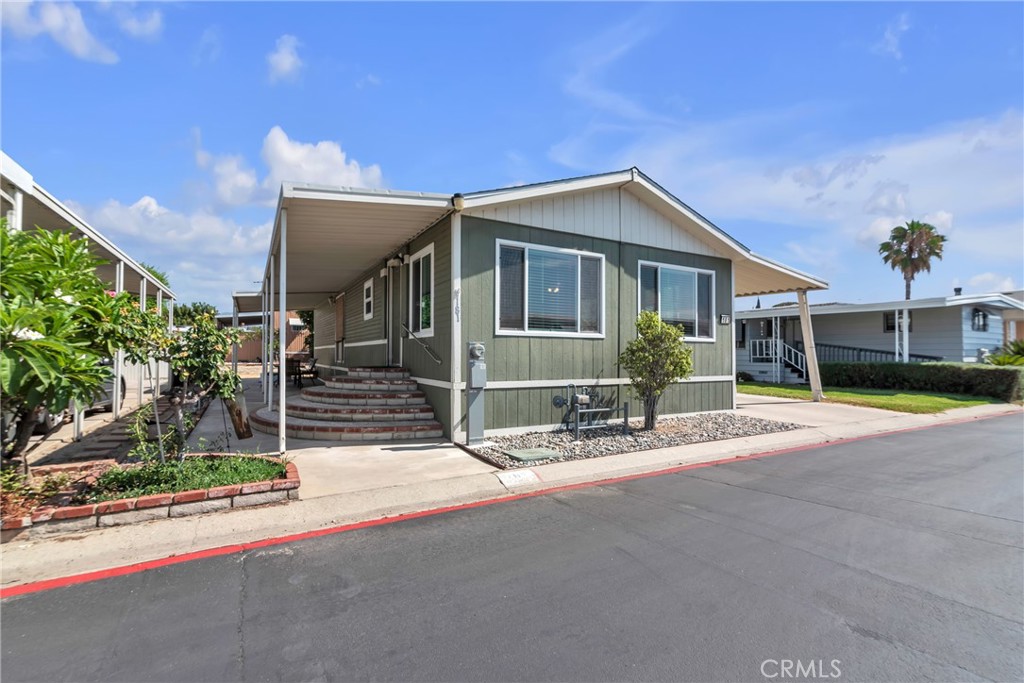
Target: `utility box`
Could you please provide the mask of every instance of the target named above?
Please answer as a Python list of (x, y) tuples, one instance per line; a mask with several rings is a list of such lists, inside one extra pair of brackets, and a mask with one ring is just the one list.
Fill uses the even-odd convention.
[(486, 368), (485, 345), (480, 342), (468, 342), (467, 347), (467, 361), (466, 384), (467, 406), (467, 444), (481, 444), (484, 440), (484, 391), (487, 381)]

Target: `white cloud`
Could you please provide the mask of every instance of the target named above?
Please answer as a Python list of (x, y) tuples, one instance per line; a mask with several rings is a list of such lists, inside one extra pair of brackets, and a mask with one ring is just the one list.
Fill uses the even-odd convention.
[(910, 22), (908, 13), (904, 12), (892, 20), (887, 24), (882, 38), (872, 46), (872, 52), (878, 54), (891, 56), (897, 60), (901, 60), (903, 56), (900, 43), (903, 35), (910, 29)]
[(199, 66), (216, 62), (222, 51), (222, 41), (219, 29), (216, 27), (207, 27), (200, 36), (199, 40), (192, 50), (192, 62), (194, 66)]
[(72, 201), (64, 202), (74, 211), (133, 255), (135, 259), (150, 263), (167, 272), (173, 289), (182, 301), (207, 300), (227, 311), (229, 304), (228, 297), (231, 291), (261, 277), (263, 262), (269, 243), (272, 227), (271, 221), (257, 225), (244, 225), (205, 210), (186, 214), (163, 206), (152, 196), (144, 196), (129, 206), (113, 199), (98, 206), (84, 206)]
[(115, 2), (109, 0), (97, 3), (98, 8), (112, 13), (121, 31), (134, 38), (141, 39), (156, 39), (163, 30), (163, 16), (160, 10), (151, 7), (147, 10), (137, 11), (137, 3), (121, 1)]
[(275, 49), (266, 56), (269, 69), (269, 79), (272, 84), (281, 81), (292, 81), (296, 80), (303, 65), (303, 61), (298, 54), (298, 48), (301, 44), (294, 35), (286, 34), (277, 39)]
[(196, 166), (211, 173), (216, 198), (222, 205), (240, 205), (256, 202), (268, 205), (276, 204), (282, 181), (303, 182), (324, 185), (367, 188), (383, 187), (383, 176), (379, 165), (362, 166), (356, 159), (350, 159), (337, 142), (329, 141), (306, 143), (290, 139), (280, 126), (274, 126), (265, 137), (260, 155), (268, 172), (260, 181), (257, 171), (246, 163), (242, 155), (215, 155), (203, 149), (200, 131), (194, 128), (192, 134), (195, 147)]
[(992, 272), (986, 272), (975, 275), (968, 280), (968, 286), (973, 289), (979, 292), (1005, 292), (1017, 289), (1014, 279), (1012, 277)]
[(371, 73), (369, 73), (356, 82), (356, 87), (360, 89), (368, 87), (375, 87), (381, 85), (381, 79), (377, 76)]
[(98, 40), (87, 28), (80, 10), (74, 4), (46, 2), (37, 3), (5, 2), (3, 6), (2, 15), (3, 28), (20, 39), (30, 39), (42, 34), (48, 35), (69, 53), (82, 60), (106, 64), (116, 64), (119, 59), (117, 54)]

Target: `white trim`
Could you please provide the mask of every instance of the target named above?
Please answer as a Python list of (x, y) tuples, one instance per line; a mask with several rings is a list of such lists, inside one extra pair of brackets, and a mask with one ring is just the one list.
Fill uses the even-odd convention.
[(450, 226), (451, 234), (451, 299), (452, 303), (451, 318), (451, 351), (450, 360), (451, 387), (456, 389), (450, 393), (450, 429), (454, 434), (456, 424), (460, 421), (461, 403), (461, 374), (463, 358), (462, 351), (461, 294), (461, 258), (462, 254), (461, 233), (461, 212), (452, 214)]
[(658, 268), (657, 283), (657, 302), (659, 319), (661, 315), (661, 289), (662, 283), (661, 270), (665, 269), (695, 273), (694, 290), (694, 319), (695, 334), (699, 326), (699, 279), (698, 275), (702, 274), (711, 275), (711, 309), (709, 322), (711, 331), (711, 337), (686, 336), (682, 338), (689, 343), (713, 343), (717, 341), (717, 314), (716, 310), (717, 288), (717, 279), (715, 271), (710, 270), (644, 260), (639, 260), (637, 268), (637, 304), (636, 313), (638, 317), (641, 310), (642, 287), (641, 280), (641, 270), (645, 266)]
[(344, 342), (344, 346), (347, 348), (362, 347), (366, 346), (383, 345), (387, 344), (387, 339), (380, 339), (378, 340), (367, 341), (359, 342)]
[(426, 386), (448, 389), (452, 388), (452, 382), (443, 380), (439, 380), (414, 376), (410, 376), (410, 379)]
[(336, 344), (330, 344), (332, 345), (317, 346), (313, 346), (314, 350), (331, 350), (335, 349)]
[[(363, 283), (362, 294), (362, 311), (364, 320), (371, 320), (374, 315), (374, 280), (371, 278)], [(368, 302), (370, 305), (370, 311), (368, 314), (365, 308)], [(367, 296), (367, 289), (369, 289), (369, 296)]]
[(551, 182), (517, 188), (512, 188), (469, 194), (464, 199), (464, 212), (491, 205), (529, 200), (553, 194), (564, 194), (605, 187), (621, 185), (632, 180), (632, 172), (628, 170), (574, 179)]
[[(494, 336), (550, 337), (596, 339), (604, 339), (606, 335), (606, 254), (503, 239), (496, 239), (494, 270), (495, 276), (494, 299)], [(577, 257), (576, 268), (576, 318), (577, 332), (529, 330), (529, 250), (536, 250), (573, 255)], [(523, 315), (524, 319), (524, 329), (520, 330), (504, 329), (500, 327), (500, 305), (501, 283), (500, 250), (504, 246), (524, 249)], [(580, 266), (582, 257), (599, 258), (601, 279), (600, 290), (601, 298), (599, 332), (585, 332), (579, 331), (581, 316)]]
[[(630, 384), (630, 378), (606, 378), (604, 379), (574, 379), (532, 380), (514, 380), (488, 381), (487, 389), (523, 389), (564, 387), (571, 383), (580, 386), (621, 386)], [(718, 375), (716, 376), (696, 376), (681, 380), (678, 380), (674, 383), (681, 384), (716, 382), (729, 382), (731, 375)]]
[[(409, 328), (413, 334), (420, 338), (432, 338), (434, 334), (434, 322), (436, 311), (434, 307), (436, 274), (436, 259), (434, 255), (434, 243), (432, 242), (410, 257), (408, 265), (408, 280)], [(417, 260), (422, 261), (428, 254), (431, 258), (430, 287), (430, 327), (420, 330), (416, 330), (413, 325), (414, 317), (414, 304), (412, 295), (413, 289), (413, 268)], [(422, 262), (421, 264), (421, 278), (422, 276)]]
[[(937, 297), (907, 301), (903, 300), (857, 304), (834, 304), (816, 305), (811, 308), (811, 316), (848, 313), (887, 312), (904, 309), (911, 310), (954, 307), (969, 305), (986, 305), (991, 307), (1024, 310), (1024, 302), (1001, 294), (983, 294), (977, 295), (945, 298)], [(734, 312), (734, 319), (756, 319), (776, 316), (793, 317), (798, 315), (798, 307), (793, 306), (765, 309), (757, 309)]]

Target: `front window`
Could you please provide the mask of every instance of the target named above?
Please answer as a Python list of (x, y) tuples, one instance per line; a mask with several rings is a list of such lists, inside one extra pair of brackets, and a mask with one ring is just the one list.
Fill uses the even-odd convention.
[(498, 242), (497, 329), (499, 334), (572, 335), (599, 336), (603, 334), (604, 288), (604, 256), (599, 254), (514, 243)]
[[(897, 321), (897, 314), (894, 312), (887, 312), (883, 314), (883, 333), (893, 333), (896, 331)], [(907, 311), (907, 329), (908, 333), (913, 331), (913, 311)]]
[(641, 311), (653, 311), (658, 313), (662, 320), (681, 328), (685, 339), (714, 340), (714, 272), (653, 263), (640, 262), (639, 306)]
[(421, 336), (432, 336), (433, 330), (432, 320), (433, 300), (433, 243), (413, 256), (410, 262), (410, 315), (411, 331)]
[(373, 318), (373, 279), (364, 282), (363, 293), (363, 317), (365, 321)]
[(972, 310), (972, 330), (975, 331), (987, 332), (989, 327), (988, 322), (988, 313), (982, 309), (976, 308)]

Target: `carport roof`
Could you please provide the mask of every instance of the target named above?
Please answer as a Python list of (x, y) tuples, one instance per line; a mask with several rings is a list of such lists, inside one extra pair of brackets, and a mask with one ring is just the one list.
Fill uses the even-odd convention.
[[(455, 211), (456, 200), (464, 210), (595, 189), (619, 187), (627, 189), (729, 257), (734, 263), (736, 297), (806, 290), (827, 289), (828, 282), (756, 254), (654, 182), (635, 167), (622, 171), (516, 187), (454, 195), (336, 187), (283, 182), (264, 276), (269, 279), (272, 259), (279, 258), (283, 216), (286, 211), (287, 257), (287, 309), (295, 310), (310, 309), (401, 249), (412, 238)], [(243, 304), (260, 306), (258, 293), (254, 302)], [(275, 285), (275, 302), (280, 287)]]

